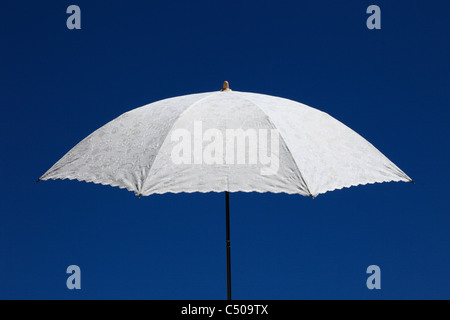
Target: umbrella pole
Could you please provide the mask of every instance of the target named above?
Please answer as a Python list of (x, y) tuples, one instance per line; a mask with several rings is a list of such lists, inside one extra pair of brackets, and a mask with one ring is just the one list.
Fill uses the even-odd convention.
[(225, 192), (226, 200), (226, 243), (227, 263), (227, 300), (231, 300), (231, 266), (230, 255), (231, 257), (230, 250), (230, 228), (229, 207), (229, 192)]

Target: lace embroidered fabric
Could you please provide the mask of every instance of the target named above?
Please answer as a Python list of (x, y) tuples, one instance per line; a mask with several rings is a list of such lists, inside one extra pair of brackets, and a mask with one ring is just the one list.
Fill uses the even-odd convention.
[[(412, 181), (409, 177), (371, 144), (355, 132), (326, 113), (297, 102), (282, 98), (260, 94), (234, 91), (224, 91), (187, 95), (158, 101), (125, 113), (101, 127), (76, 145), (42, 176), (40, 180), (57, 179), (73, 179), (124, 188), (138, 195), (148, 195), (157, 193), (245, 191), (284, 193), (314, 196), (336, 189), (370, 183), (396, 181)], [(261, 173), (265, 166), (260, 162), (239, 164), (227, 163), (225, 153), (221, 156), (224, 160), (217, 163), (174, 163), (173, 154), (181, 142), (174, 138), (174, 134), (183, 130), (194, 134), (196, 123), (201, 125), (203, 132), (220, 132), (225, 136), (226, 129), (258, 130), (276, 130), (280, 136), (277, 152), (278, 169), (270, 175)], [(257, 144), (263, 153), (275, 155), (269, 144)], [(204, 147), (210, 142), (200, 141), (193, 134), (191, 144), (200, 143)], [(249, 147), (244, 150), (247, 161), (251, 156)]]

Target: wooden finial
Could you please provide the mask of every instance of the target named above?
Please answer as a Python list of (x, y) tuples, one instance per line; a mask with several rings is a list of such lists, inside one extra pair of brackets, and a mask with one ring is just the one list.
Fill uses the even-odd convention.
[(220, 91), (231, 91), (231, 88), (230, 90), (228, 81), (224, 81), (222, 90)]

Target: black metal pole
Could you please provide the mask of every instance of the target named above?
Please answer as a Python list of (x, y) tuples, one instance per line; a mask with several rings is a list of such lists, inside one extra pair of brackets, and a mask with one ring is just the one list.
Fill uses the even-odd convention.
[(230, 255), (231, 257), (230, 250), (230, 228), (229, 207), (229, 192), (225, 192), (226, 200), (226, 243), (227, 263), (227, 299), (231, 301), (231, 266)]

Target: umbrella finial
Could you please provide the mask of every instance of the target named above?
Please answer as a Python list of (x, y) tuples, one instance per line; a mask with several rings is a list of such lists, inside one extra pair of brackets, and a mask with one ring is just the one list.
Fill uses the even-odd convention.
[(228, 81), (224, 81), (222, 90), (220, 91), (231, 91), (231, 88), (230, 90)]

